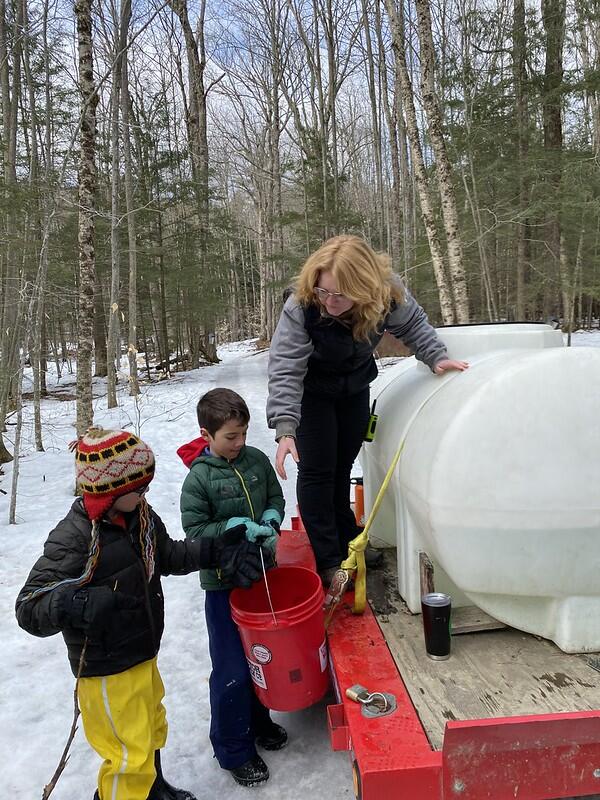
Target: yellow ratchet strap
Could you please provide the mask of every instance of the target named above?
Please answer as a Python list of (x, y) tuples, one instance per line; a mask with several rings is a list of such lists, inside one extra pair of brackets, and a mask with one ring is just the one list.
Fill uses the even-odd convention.
[(366, 602), (366, 573), (365, 550), (369, 540), (368, 534), (372, 523), (377, 513), (405, 445), (405, 438), (400, 444), (389, 467), (364, 527), (363, 531), (349, 543), (348, 548), (349, 554), (347, 559), (342, 562), (341, 568), (351, 573), (355, 573), (354, 578), (355, 592), (353, 613), (358, 615), (364, 613)]

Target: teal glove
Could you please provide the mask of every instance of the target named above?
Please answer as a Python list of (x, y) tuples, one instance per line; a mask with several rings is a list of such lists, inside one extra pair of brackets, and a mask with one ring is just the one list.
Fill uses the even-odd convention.
[[(271, 533), (271, 535), (256, 544), (260, 544), (261, 548), (266, 551), (274, 558), (276, 550), (276, 547), (279, 536), (277, 533)], [(272, 531), (272, 528), (269, 529)]]
[(225, 528), (226, 531), (239, 525), (246, 525), (252, 522), (249, 517), (231, 517), (227, 522)]
[(257, 544), (263, 544), (266, 539), (270, 539), (273, 535), (273, 528), (269, 525), (262, 525), (253, 521), (245, 522), (246, 526), (246, 539)]
[(282, 521), (282, 517), (280, 513), (276, 510), (272, 508), (267, 508), (263, 513), (260, 519), (260, 524), (265, 525), (269, 525), (278, 535), (280, 532), (280, 528)]
[(233, 517), (228, 520), (225, 529), (226, 531), (239, 525), (245, 525), (246, 529), (246, 540), (261, 545), (264, 539), (269, 538), (273, 535), (273, 528), (269, 525), (262, 525), (254, 521), (247, 517)]

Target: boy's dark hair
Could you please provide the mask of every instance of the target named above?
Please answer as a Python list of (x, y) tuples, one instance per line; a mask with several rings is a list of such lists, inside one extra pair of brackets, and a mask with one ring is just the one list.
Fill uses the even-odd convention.
[(215, 388), (202, 396), (197, 405), (197, 416), (200, 427), (206, 429), (212, 436), (231, 419), (237, 420), (241, 425), (248, 424), (250, 417), (249, 409), (242, 397), (235, 392), (226, 388)]

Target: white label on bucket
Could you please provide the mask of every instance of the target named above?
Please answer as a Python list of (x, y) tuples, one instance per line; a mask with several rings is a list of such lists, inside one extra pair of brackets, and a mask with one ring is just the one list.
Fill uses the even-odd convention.
[(251, 651), (256, 661), (262, 664), (268, 664), (272, 659), (272, 654), (270, 650), (265, 646), (260, 644), (253, 644), (251, 650)]
[(327, 645), (325, 639), (319, 649), (319, 656), (320, 660), (321, 672), (325, 671), (327, 667), (328, 660), (327, 655)]
[(257, 686), (266, 690), (267, 686), (263, 670), (261, 665), (254, 662), (247, 658), (250, 674), (253, 681)]

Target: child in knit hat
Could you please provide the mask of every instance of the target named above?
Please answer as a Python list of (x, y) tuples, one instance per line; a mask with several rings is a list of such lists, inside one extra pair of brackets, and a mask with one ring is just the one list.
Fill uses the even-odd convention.
[(63, 633), (72, 670), (78, 681), (78, 697), (85, 734), (91, 746), (102, 757), (95, 800), (196, 800), (191, 793), (172, 787), (162, 776), (159, 751), (166, 743), (167, 725), (163, 703), (164, 689), (157, 663), (164, 614), (161, 575), (182, 574), (216, 566), (232, 583), (246, 588), (261, 576), (259, 548), (238, 532), (220, 539), (173, 540), (144, 497), (155, 470), (154, 454), (148, 445), (130, 432), (91, 429), (74, 444), (78, 487), (82, 493), (65, 517), (50, 534), (15, 604), (18, 624), (37, 637)]

